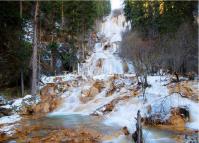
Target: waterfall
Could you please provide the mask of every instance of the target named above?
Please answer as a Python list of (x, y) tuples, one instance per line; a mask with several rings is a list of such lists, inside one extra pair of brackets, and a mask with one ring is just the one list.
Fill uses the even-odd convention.
[(106, 17), (104, 22), (101, 25), (100, 31), (98, 33), (98, 40), (94, 47), (92, 55), (86, 60), (86, 63), (82, 63), (80, 67), (79, 66), (79, 71), (80, 73), (91, 77), (96, 75), (109, 74), (123, 74), (127, 71), (124, 70), (125, 64), (127, 67), (125, 68), (128, 68), (128, 72), (133, 72), (133, 66), (120, 58), (117, 54), (117, 52), (119, 49), (119, 45), (121, 41), (122, 38), (121, 33), (124, 32), (127, 27), (127, 24), (124, 16), (122, 12), (119, 16), (113, 16), (112, 12), (110, 15)]

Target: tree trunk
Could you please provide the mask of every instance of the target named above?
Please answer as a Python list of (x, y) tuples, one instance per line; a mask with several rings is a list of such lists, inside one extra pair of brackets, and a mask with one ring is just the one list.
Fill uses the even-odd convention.
[(146, 88), (148, 86), (147, 75), (145, 73), (144, 78), (144, 87)]
[(40, 54), (39, 52), (38, 59), (38, 79), (40, 79), (41, 75), (41, 63), (40, 58)]
[(174, 72), (174, 73), (176, 77), (176, 81), (179, 82), (179, 77), (177, 72)]
[(22, 0), (20, 0), (20, 18), (22, 18), (23, 7), (22, 4)]
[(24, 79), (23, 72), (23, 68), (21, 68), (21, 73), (20, 71), (21, 77), (21, 95), (23, 98), (24, 94)]
[(57, 61), (56, 56), (57, 50), (53, 48), (51, 51), (51, 59), (52, 57), (51, 62), (52, 60), (51, 66), (54, 73), (55, 75), (56, 71), (56, 59)]
[(34, 33), (33, 42), (33, 46), (32, 61), (32, 78), (31, 93), (32, 95), (36, 95), (37, 89), (37, 34), (38, 34), (37, 30), (38, 22), (39, 6), (39, 2), (37, 0), (36, 2), (35, 9), (34, 24)]
[(138, 134), (138, 138), (137, 143), (143, 143), (142, 138), (142, 132), (141, 119), (140, 112), (138, 109), (137, 116), (137, 122), (136, 126)]
[[(23, 98), (24, 94), (24, 77), (23, 72), (23, 68), (22, 66), (20, 70), (21, 84), (21, 95)], [(23, 9), (22, 0), (20, 0), (20, 19), (22, 20)], [(20, 37), (20, 41), (22, 39), (21, 35)]]
[(137, 84), (140, 85), (141, 83), (141, 81), (139, 79), (139, 75), (136, 73)]
[(140, 112), (138, 109), (137, 116), (136, 130), (132, 135), (132, 137), (135, 143), (143, 143), (142, 130), (141, 119)]
[(63, 0), (62, 0), (61, 9), (61, 13), (62, 25), (62, 31), (64, 28), (64, 13)]

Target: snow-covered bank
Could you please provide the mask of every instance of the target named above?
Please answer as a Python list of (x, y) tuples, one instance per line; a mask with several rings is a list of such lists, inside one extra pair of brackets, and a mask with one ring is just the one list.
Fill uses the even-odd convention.
[(2, 106), (0, 106), (1, 110), (9, 109), (9, 114), (0, 118), (0, 132), (3, 133), (10, 135), (12, 135), (15, 131), (14, 127), (16, 127), (17, 122), (21, 120), (21, 116), (19, 114), (20, 111), (23, 107), (28, 106), (32, 106), (33, 104), (37, 104), (40, 100), (38, 96), (32, 97), (34, 96), (28, 95), (24, 96), (26, 97), (16, 99), (7, 103), (10, 103)]
[(21, 117), (19, 115), (15, 114), (14, 115), (1, 117), (0, 120), (0, 127), (1, 125), (0, 129), (0, 133), (4, 133), (11, 136), (11, 135), (15, 133), (15, 128), (17, 124), (15, 123), (19, 121), (20, 121)]
[(20, 120), (21, 118), (19, 115), (15, 114), (14, 115), (1, 117), (0, 120), (0, 125), (3, 124), (8, 124), (16, 122)]

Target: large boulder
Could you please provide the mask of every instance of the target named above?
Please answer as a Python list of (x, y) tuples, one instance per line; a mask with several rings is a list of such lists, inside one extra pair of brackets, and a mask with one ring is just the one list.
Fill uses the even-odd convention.
[(49, 96), (49, 98), (44, 98), (46, 99), (42, 101), (42, 100), (37, 104), (33, 105), (31, 109), (32, 110), (27, 110), (30, 111), (32, 111), (32, 113), (48, 113), (54, 110), (60, 106), (62, 102), (61, 97), (57, 96), (54, 96), (53, 98)]
[(19, 98), (13, 101), (12, 105), (11, 105), (13, 110), (16, 112), (20, 112), (18, 113), (23, 114), (29, 113), (28, 114), (32, 113), (32, 107), (36, 104), (40, 102), (40, 97), (37, 95), (34, 96), (30, 95), (26, 95), (25, 97), (21, 98)]
[(41, 99), (41, 101), (37, 104), (34, 106), (33, 107), (33, 112), (36, 113), (48, 113), (54, 110), (62, 103), (61, 96), (57, 95), (55, 91), (55, 86), (47, 86), (44, 90), (46, 91), (46, 94), (44, 94), (45, 92), (42, 92), (44, 93), (40, 95)]
[(61, 97), (59, 95), (58, 96), (56, 91), (57, 89), (57, 84), (53, 83), (50, 83), (41, 89), (40, 94), (39, 96), (35, 96), (35, 97), (39, 97), (39, 102), (33, 98), (26, 98), (22, 100), (22, 104), (23, 106), (20, 111), (20, 114), (27, 114), (25, 115), (40, 113), (48, 113), (52, 111), (58, 107), (61, 103)]
[(189, 117), (189, 111), (187, 107), (174, 107), (170, 109), (169, 113), (165, 114), (157, 112), (152, 112), (152, 108), (149, 104), (149, 106), (147, 106), (147, 111), (149, 115), (149, 116), (143, 118), (143, 120), (145, 124), (146, 125), (161, 126), (163, 128), (171, 129), (175, 128), (177, 130), (184, 130), (185, 128), (186, 121), (188, 121)]

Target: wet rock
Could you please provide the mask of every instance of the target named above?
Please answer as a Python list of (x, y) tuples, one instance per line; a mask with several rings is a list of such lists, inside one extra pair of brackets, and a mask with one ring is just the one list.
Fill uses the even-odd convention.
[(184, 136), (184, 141), (183, 139), (184, 143), (198, 143), (199, 139), (199, 138), (198, 134), (194, 133), (196, 134), (188, 134)]
[(131, 90), (131, 95), (134, 96), (140, 95), (139, 94), (139, 92), (133, 90), (132, 92)]
[(61, 98), (58, 96), (49, 96), (48, 100), (47, 98), (44, 100), (43, 100), (34, 106), (32, 106), (34, 114), (35, 113), (48, 113), (54, 110), (60, 106), (62, 102)]
[(76, 129), (78, 130), (63, 128), (50, 128), (50, 127), (45, 129), (48, 133), (48, 134), (44, 136), (38, 135), (34, 136), (30, 136), (30, 134), (39, 132), (39, 131), (43, 130), (41, 126), (41, 125), (39, 126), (25, 126), (20, 129), (22, 130), (17, 130), (16, 135), (17, 140), (25, 142), (35, 143), (39, 142), (52, 143), (90, 143), (96, 143), (100, 142), (100, 135), (99, 133), (92, 130), (80, 129), (82, 128)]
[(109, 86), (109, 87), (106, 93), (106, 96), (111, 96), (116, 90), (116, 88), (112, 82)]
[(47, 113), (50, 111), (50, 107), (49, 103), (43, 103), (43, 108), (42, 106), (43, 110), (42, 112)]
[(51, 96), (56, 95), (56, 91), (55, 93), (56, 88), (56, 84), (55, 83), (51, 83), (49, 84), (48, 84), (40, 90), (40, 95), (42, 100), (46, 100), (44, 99), (49, 97), (46, 97), (50, 95)]
[(99, 93), (99, 89), (94, 86), (93, 86), (91, 87), (90, 87), (86, 89), (82, 90), (81, 96), (80, 97), (80, 101), (84, 103), (85, 103), (91, 100)]
[(23, 98), (20, 98), (15, 100), (12, 105), (14, 111), (19, 113), (20, 114), (26, 114), (30, 115), (34, 113), (33, 109), (36, 104), (40, 102), (40, 97), (36, 95), (37, 96), (27, 95)]
[(180, 107), (176, 107), (171, 109), (171, 114), (174, 115), (180, 115), (183, 119), (184, 117), (185, 121), (189, 121), (190, 118), (189, 109), (187, 106), (182, 106)]
[(97, 88), (100, 93), (102, 89), (105, 88), (105, 83), (104, 82), (100, 80), (96, 80), (94, 84), (93, 83), (93, 87)]
[(108, 112), (112, 111), (114, 107), (113, 102), (110, 103), (106, 105), (105, 104), (105, 108), (103, 112)]
[(169, 94), (178, 93), (183, 97), (185, 97), (189, 98), (193, 96), (194, 95), (194, 91), (191, 86), (187, 81), (183, 81), (185, 82), (175, 83), (168, 85), (169, 93)]
[(112, 46), (110, 45), (112, 44), (108, 43), (104, 45), (104, 50), (106, 50)]
[(127, 100), (131, 97), (129, 96), (122, 96), (124, 97), (119, 97), (115, 99), (112, 100), (112, 101), (105, 105), (99, 108), (94, 112), (90, 115), (93, 115), (98, 116), (99, 115), (103, 115), (108, 113), (112, 111), (113, 111), (114, 108), (116, 104), (123, 100)]
[(33, 107), (35, 106), (23, 106), (20, 111), (20, 114), (23, 115), (32, 115), (34, 112)]
[(20, 100), (18, 98), (18, 102), (17, 104), (21, 105), (20, 110), (19, 108), (19, 113), (25, 115), (30, 115), (40, 113), (47, 113), (52, 111), (58, 107), (61, 103), (61, 97), (56, 94), (56, 90), (55, 92), (57, 86), (54, 84), (48, 84), (44, 87), (43, 87), (40, 93), (40, 96), (34, 96), (28, 95), (24, 97), (24, 98)]
[(124, 135), (128, 136), (130, 134), (127, 127), (126, 126), (122, 128), (122, 130), (124, 134)]
[(105, 59), (99, 59), (96, 63), (96, 67), (102, 68), (104, 60)]
[(143, 120), (145, 125), (160, 126), (163, 128), (167, 128), (170, 129), (175, 128), (175, 129), (180, 131), (185, 129), (186, 120), (186, 116), (189, 116), (189, 113), (187, 109), (180, 107), (171, 108), (169, 113), (165, 114), (156, 112), (157, 113), (152, 112), (154, 113), (151, 112), (152, 108), (149, 106), (147, 109), (149, 113), (149, 116), (144, 118)]
[(70, 85), (66, 82), (64, 82), (60, 83), (58, 86), (57, 84), (58, 93), (63, 93), (67, 91), (69, 89)]
[(95, 87), (91, 87), (89, 91), (87, 93), (89, 94), (86, 96), (92, 97), (98, 94), (99, 93), (99, 89), (98, 89)]
[(91, 87), (86, 87), (86, 88), (82, 90), (82, 97), (93, 97), (101, 92), (102, 88), (104, 88), (104, 83), (102, 81), (98, 80), (96, 81), (95, 81)]
[(11, 115), (13, 113), (12, 108), (8, 108), (7, 106), (1, 106), (0, 109), (0, 117), (7, 116)]

